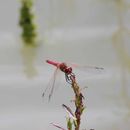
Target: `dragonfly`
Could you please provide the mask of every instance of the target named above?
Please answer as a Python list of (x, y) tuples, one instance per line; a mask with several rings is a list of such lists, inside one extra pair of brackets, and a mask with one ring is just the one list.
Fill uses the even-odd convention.
[(70, 63), (61, 62), (57, 62), (50, 60), (46, 60), (47, 63), (56, 67), (56, 71), (55, 69), (54, 74), (52, 78), (51, 85), (51, 86), (49, 85), (46, 87), (42, 95), (44, 97), (47, 90), (51, 87), (49, 95), (49, 101), (51, 98), (54, 90), (56, 79), (57, 73), (59, 70), (64, 73), (65, 77), (67, 83), (71, 84), (73, 84), (71, 83), (75, 81), (75, 77), (76, 77), (74, 73), (73, 72), (73, 68), (79, 68), (85, 70), (101, 70), (105, 68), (90, 66), (81, 66), (76, 64)]

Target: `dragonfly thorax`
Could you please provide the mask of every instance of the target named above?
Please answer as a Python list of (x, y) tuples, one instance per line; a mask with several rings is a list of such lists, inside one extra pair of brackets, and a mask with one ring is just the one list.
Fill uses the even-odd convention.
[(71, 74), (72, 73), (72, 69), (73, 68), (69, 67), (65, 69), (65, 73), (67, 74)]
[(72, 72), (72, 68), (67, 66), (66, 63), (61, 63), (59, 66), (60, 70), (67, 74), (71, 74)]

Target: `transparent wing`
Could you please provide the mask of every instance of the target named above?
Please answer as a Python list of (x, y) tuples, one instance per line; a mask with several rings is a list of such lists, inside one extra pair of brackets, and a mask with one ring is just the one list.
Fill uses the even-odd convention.
[(42, 95), (43, 98), (46, 96), (44, 95), (48, 93), (49, 95), (48, 99), (49, 97), (49, 102), (51, 98), (53, 94), (53, 92), (55, 87), (59, 85), (57, 85), (59, 82), (57, 77), (60, 77), (58, 76), (60, 72), (59, 68), (55, 68), (57, 69), (55, 70), (53, 75), (51, 79), (45, 89)]
[(72, 69), (81, 71), (85, 73), (90, 73), (91, 74), (92, 73), (97, 74), (95, 73), (100, 73), (104, 72), (104, 68), (95, 66), (84, 65), (80, 65), (73, 63), (68, 63), (67, 62), (68, 66), (72, 67)]

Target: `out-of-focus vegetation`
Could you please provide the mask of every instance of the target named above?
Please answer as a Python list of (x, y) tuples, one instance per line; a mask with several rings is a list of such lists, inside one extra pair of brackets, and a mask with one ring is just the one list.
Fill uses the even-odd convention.
[(22, 32), (21, 36), (24, 43), (28, 44), (35, 45), (36, 43), (37, 38), (36, 25), (34, 21), (34, 18), (35, 16), (32, 10), (33, 6), (33, 0), (21, 0), (21, 4), (20, 15), (19, 25), (21, 26)]

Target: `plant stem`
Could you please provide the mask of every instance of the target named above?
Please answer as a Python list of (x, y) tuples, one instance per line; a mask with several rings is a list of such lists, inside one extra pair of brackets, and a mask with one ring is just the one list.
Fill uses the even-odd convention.
[(74, 79), (73, 81), (72, 79), (72, 88), (75, 94), (75, 108), (76, 106), (75, 115), (76, 119), (75, 130), (79, 130), (81, 122), (81, 116), (84, 109), (85, 108), (83, 102), (83, 98), (84, 98), (81, 92), (80, 93), (80, 88)]

